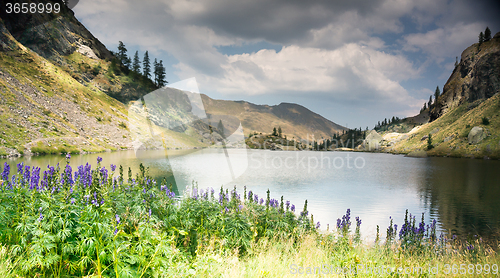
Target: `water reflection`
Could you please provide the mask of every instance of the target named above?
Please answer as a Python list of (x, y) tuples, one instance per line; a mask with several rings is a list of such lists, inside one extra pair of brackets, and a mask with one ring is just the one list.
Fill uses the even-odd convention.
[[(165, 178), (170, 182), (176, 184), (178, 194), (195, 182), (200, 188), (213, 187), (217, 192), (219, 187), (231, 188), (236, 185), (239, 192), (243, 194), (243, 186), (265, 199), (267, 189), (271, 190), (271, 197), (279, 200), (281, 196), (295, 204), (298, 210), (302, 209), (303, 203), (307, 198), (309, 211), (313, 214), (316, 221), (320, 221), (324, 230), (329, 223), (331, 229), (349, 207), (353, 216), (360, 216), (363, 221), (361, 232), (365, 238), (374, 238), (377, 224), (383, 236), (389, 223), (389, 216), (393, 217), (399, 227), (403, 221), (405, 210), (409, 209), (419, 220), (423, 212), (427, 223), (433, 218), (437, 219), (441, 230), (464, 236), (475, 234), (490, 238), (499, 229), (500, 201), (500, 177), (498, 173), (500, 162), (494, 161), (447, 158), (410, 158), (398, 155), (367, 153), (329, 152), (276, 152), (265, 150), (247, 150), (229, 149), (233, 165), (239, 165), (243, 174), (233, 181), (228, 183), (212, 168), (217, 166), (216, 160), (221, 157), (221, 148), (194, 151), (169, 150), (167, 157), (164, 151), (149, 151), (139, 160), (132, 151), (82, 155), (74, 155), (71, 160), (72, 167), (90, 162), (95, 168), (97, 156), (103, 157), (103, 165), (109, 167), (110, 163), (123, 165), (126, 178), (128, 166), (136, 173), (141, 162), (150, 169), (150, 173), (158, 182)], [(43, 171), (47, 165), (65, 164), (64, 156), (43, 156), (0, 161), (8, 161), (15, 170), (15, 164), (22, 161), (26, 164), (41, 167)], [(359, 166), (363, 159), (363, 167), (356, 167), (353, 163), (357, 157)], [(172, 174), (172, 168), (176, 171), (175, 180)], [(339, 168), (341, 159), (345, 164)], [(347, 160), (351, 162), (348, 168)]]

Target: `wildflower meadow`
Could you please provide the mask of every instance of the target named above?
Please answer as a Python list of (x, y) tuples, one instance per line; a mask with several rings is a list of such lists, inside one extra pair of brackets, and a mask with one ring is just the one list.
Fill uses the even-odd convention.
[[(260, 196), (245, 188), (242, 194), (235, 189), (200, 189), (194, 185), (181, 196), (176, 196), (170, 185), (164, 181), (159, 184), (148, 175), (148, 169), (141, 165), (139, 172), (133, 175), (129, 168), (126, 178), (123, 167), (111, 164), (108, 169), (103, 164), (102, 159), (98, 157), (96, 169), (89, 164), (72, 169), (69, 163), (71, 158), (68, 153), (66, 165), (47, 166), (47, 170), (20, 164), (13, 170), (6, 162), (1, 170), (0, 207), (0, 276), (5, 277), (265, 277), (292, 277), (303, 274), (341, 276), (393, 276), (401, 268), (422, 266), (423, 276), (446, 276), (447, 264), (451, 274), (470, 274), (470, 265), (474, 265), (474, 275), (498, 275), (499, 258), (496, 250), (498, 246), (485, 244), (478, 239), (463, 241), (436, 234), (436, 221), (425, 224), (423, 215), (418, 223), (415, 216), (407, 213), (400, 229), (392, 221), (386, 232), (385, 241), (380, 238), (378, 226), (375, 243), (361, 240), (360, 229), (363, 220), (356, 217), (352, 228), (350, 209), (337, 222), (336, 229), (325, 231), (308, 211), (306, 200), (301, 211), (282, 197), (278, 200), (271, 198), (269, 189), (266, 196)], [(374, 274), (373, 270), (383, 265), (393, 270)], [(436, 264), (441, 266), (439, 274), (432, 272)]]

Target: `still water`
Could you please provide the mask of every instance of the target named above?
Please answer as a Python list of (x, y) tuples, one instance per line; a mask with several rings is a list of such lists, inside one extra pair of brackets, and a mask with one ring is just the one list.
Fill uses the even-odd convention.
[[(352, 217), (358, 216), (362, 219), (361, 231), (363, 238), (374, 239), (377, 224), (383, 237), (391, 215), (400, 228), (407, 208), (420, 221), (421, 213), (425, 213), (425, 223), (436, 218), (440, 230), (461, 236), (478, 234), (484, 237), (492, 237), (498, 232), (500, 225), (500, 161), (445, 158), (411, 158), (397, 155), (370, 153), (336, 152), (284, 152), (264, 150), (218, 149), (184, 151), (147, 151), (137, 154), (133, 151), (80, 155), (74, 155), (71, 160), (72, 167), (90, 162), (95, 168), (97, 156), (103, 157), (103, 165), (109, 167), (110, 163), (124, 166), (126, 178), (129, 166), (135, 174), (141, 162), (150, 169), (150, 174), (159, 181), (165, 178), (176, 186), (179, 193), (195, 183), (201, 189), (212, 187), (217, 193), (221, 187), (232, 189), (235, 185), (242, 196), (244, 185), (265, 200), (267, 190), (271, 190), (271, 197), (279, 200), (282, 195), (301, 211), (306, 198), (308, 202), (308, 209), (316, 221), (320, 221), (322, 229), (333, 228), (337, 220), (350, 208)], [(13, 160), (0, 160), (1, 166), (5, 162), (10, 164), (13, 172), (18, 162), (45, 169), (47, 165), (65, 164), (64, 156), (43, 156), (39, 157), (25, 157)]]

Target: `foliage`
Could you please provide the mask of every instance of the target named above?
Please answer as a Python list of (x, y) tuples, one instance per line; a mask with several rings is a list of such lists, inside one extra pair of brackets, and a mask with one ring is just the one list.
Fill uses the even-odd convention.
[(115, 164), (110, 166), (110, 171), (101, 165), (102, 159), (98, 158), (97, 168), (93, 170), (90, 164), (80, 165), (74, 173), (69, 163), (71, 155), (67, 154), (67, 165), (63, 168), (49, 166), (42, 174), (40, 168), (27, 166), (21, 163), (17, 165), (17, 172), (10, 175), (9, 164), (4, 164), (0, 197), (0, 243), (9, 249), (11, 262), (16, 262), (15, 272), (23, 276), (35, 276), (52, 277), (93, 275), (111, 277), (148, 277), (162, 275), (176, 268), (176, 264), (187, 262), (195, 258), (199, 249), (211, 244), (229, 252), (236, 250), (239, 256), (245, 256), (253, 244), (264, 238), (300, 238), (303, 234), (316, 232), (306, 215), (299, 219), (294, 214), (295, 206), (287, 202), (271, 199), (269, 190), (265, 206), (264, 200), (251, 192), (242, 200), (235, 187), (231, 192), (221, 189), (217, 199), (213, 189), (200, 190), (195, 186), (182, 198), (176, 197), (165, 181), (159, 185), (148, 176), (148, 169), (140, 164), (140, 171), (134, 178), (129, 168), (128, 180), (124, 179), (122, 166), (117, 176)]
[(427, 143), (427, 150), (430, 150), (434, 148), (432, 141), (432, 134), (428, 134)]
[(482, 117), (482, 124), (485, 125), (489, 125), (490, 122), (488, 118), (486, 117)]
[(491, 36), (491, 30), (488, 28), (490, 27), (486, 27), (484, 34), (484, 40), (485, 42), (490, 41), (492, 37)]
[(439, 87), (440, 86), (437, 86), (435, 92), (434, 96), (435, 102), (436, 103), (441, 93)]
[(140, 72), (140, 61), (139, 57), (138, 52), (137, 50), (134, 55), (132, 66), (132, 69), (135, 73), (139, 74)]
[(150, 61), (148, 51), (146, 51), (144, 55), (143, 62), (143, 76), (144, 76), (149, 79), (151, 77), (150, 70)]

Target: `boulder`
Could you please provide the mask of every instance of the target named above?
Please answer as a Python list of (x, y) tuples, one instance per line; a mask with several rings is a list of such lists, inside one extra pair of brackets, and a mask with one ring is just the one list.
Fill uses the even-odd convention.
[(481, 127), (480, 126), (476, 126), (472, 128), (468, 135), (468, 140), (469, 144), (476, 144), (483, 140), (485, 137), (486, 139), (486, 134), (485, 130)]
[(369, 151), (378, 150), (380, 146), (383, 139), (383, 137), (374, 130), (372, 130), (366, 137), (362, 144), (364, 149)]

